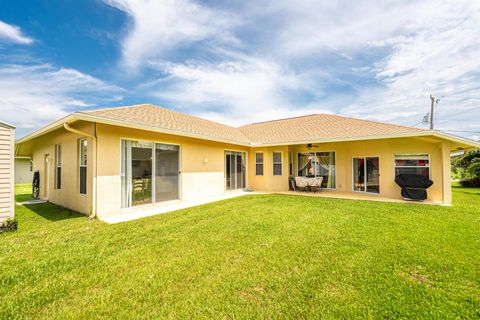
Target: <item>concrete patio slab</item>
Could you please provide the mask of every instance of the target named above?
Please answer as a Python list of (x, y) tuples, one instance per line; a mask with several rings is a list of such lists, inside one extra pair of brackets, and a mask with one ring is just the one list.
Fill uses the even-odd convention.
[(106, 217), (99, 220), (112, 224), (129, 221), (151, 216), (168, 213), (174, 211), (178, 210), (202, 205), (214, 202), (237, 197), (247, 195), (256, 194), (258, 193), (254, 192), (238, 191), (240, 192), (228, 192), (221, 196), (216, 197), (212, 197), (203, 199), (191, 201), (178, 201), (172, 202), (166, 205), (154, 206), (147, 208), (144, 207), (136, 209), (129, 210), (123, 214), (116, 215), (111, 217)]

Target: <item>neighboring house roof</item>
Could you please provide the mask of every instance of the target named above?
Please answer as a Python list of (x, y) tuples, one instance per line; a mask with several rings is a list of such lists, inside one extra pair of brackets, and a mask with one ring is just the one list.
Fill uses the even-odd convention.
[(350, 138), (364, 138), (370, 136), (385, 136), (403, 134), (409, 134), (422, 133), (428, 130), (416, 128), (390, 124), (327, 114), (315, 114), (305, 116), (264, 122), (251, 124), (240, 127), (239, 130), (255, 143), (260, 144), (275, 144), (299, 142), (312, 141), (326, 141)]
[(5, 127), (12, 129), (13, 129), (17, 128), (15, 126), (2, 121), (0, 121), (0, 126)]
[(117, 120), (139, 124), (163, 128), (168, 130), (193, 134), (207, 138), (214, 138), (236, 142), (244, 143), (248, 144), (250, 141), (242, 132), (235, 128), (222, 124), (161, 107), (146, 104), (128, 107), (121, 107), (79, 112), (81, 114), (85, 114), (113, 120)]
[(250, 124), (237, 128), (149, 104), (111, 108), (77, 112), (61, 119), (17, 141), (20, 144), (35, 138), (72, 122), (82, 120), (177, 135), (248, 146), (269, 146), (293, 144), (376, 139), (407, 137), (431, 136), (456, 142), (462, 148), (471, 147), (480, 148), (480, 143), (470, 140), (441, 132), (366, 120), (357, 119), (341, 116), (325, 114), (317, 114)]

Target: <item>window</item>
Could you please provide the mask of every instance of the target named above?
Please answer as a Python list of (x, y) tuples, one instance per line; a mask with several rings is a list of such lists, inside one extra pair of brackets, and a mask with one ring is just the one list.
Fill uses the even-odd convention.
[(336, 167), (335, 152), (307, 152), (303, 153), (298, 153), (298, 176), (311, 177), (323, 177), (322, 188), (326, 188), (333, 189), (336, 187)]
[(33, 160), (30, 160), (29, 163), (29, 171), (32, 172), (33, 172)]
[(408, 155), (395, 155), (395, 177), (401, 174), (417, 174), (425, 176), (428, 178), (430, 177), (430, 173), (429, 154), (410, 154)]
[(263, 176), (264, 170), (263, 171), (264, 160), (264, 156), (263, 152), (259, 152), (255, 153), (255, 174), (258, 176)]
[(61, 177), (62, 149), (61, 145), (60, 144), (56, 144), (58, 145), (55, 145), (55, 189), (61, 189), (61, 185), (62, 181)]
[(273, 152), (273, 175), (276, 176), (281, 176), (282, 174), (282, 152)]
[(87, 139), (82, 139), (80, 140), (79, 141), (79, 172), (80, 184), (79, 186), (80, 190), (80, 194), (86, 195), (87, 181), (87, 148), (88, 144)]

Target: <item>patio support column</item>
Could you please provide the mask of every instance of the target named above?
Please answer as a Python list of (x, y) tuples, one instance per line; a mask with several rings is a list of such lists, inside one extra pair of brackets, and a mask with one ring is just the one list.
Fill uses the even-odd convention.
[(451, 170), (450, 147), (450, 142), (445, 141), (441, 143), (442, 165), (442, 172), (443, 194), (443, 204), (451, 205), (452, 201), (451, 180)]

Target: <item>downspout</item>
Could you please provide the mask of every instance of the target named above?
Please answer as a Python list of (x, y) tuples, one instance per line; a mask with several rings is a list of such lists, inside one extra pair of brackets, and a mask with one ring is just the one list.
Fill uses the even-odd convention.
[(95, 157), (95, 164), (93, 167), (93, 185), (92, 200), (93, 204), (92, 205), (92, 212), (88, 217), (89, 219), (93, 219), (96, 217), (97, 211), (97, 146), (96, 127), (96, 123), (94, 123), (94, 135), (91, 135), (85, 132), (70, 127), (68, 122), (64, 122), (64, 127), (67, 131), (83, 136), (85, 136), (92, 139), (93, 140), (93, 144)]

